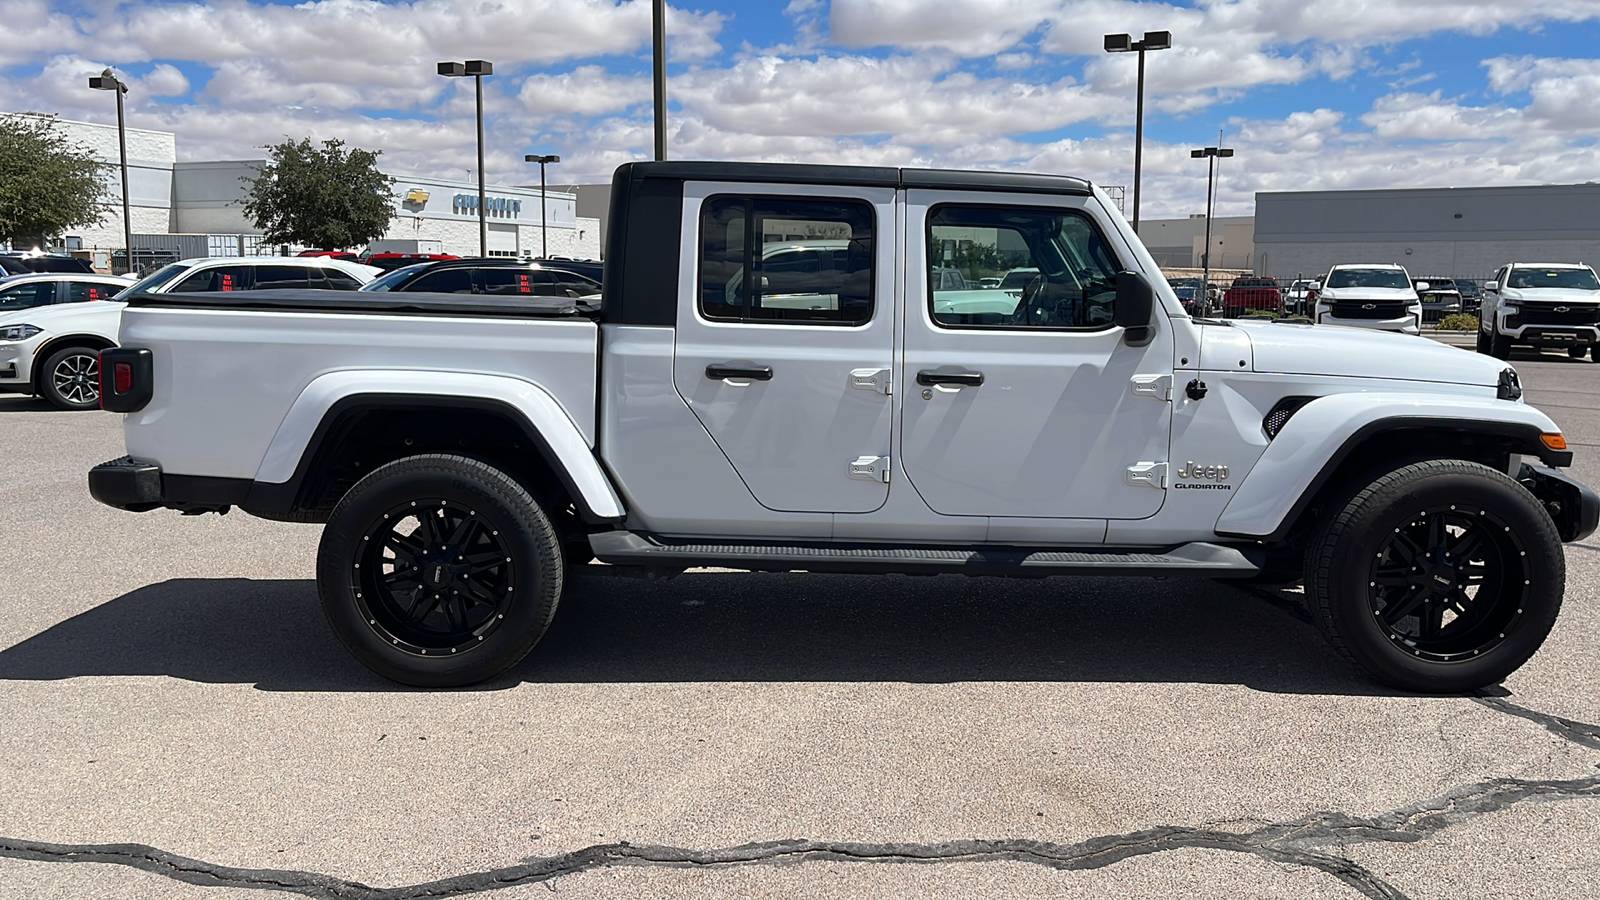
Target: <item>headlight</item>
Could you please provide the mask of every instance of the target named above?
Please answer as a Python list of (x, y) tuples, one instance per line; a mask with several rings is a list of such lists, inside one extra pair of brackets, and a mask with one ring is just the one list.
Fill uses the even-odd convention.
[(1502, 303), (1499, 308), (1499, 311), (1504, 314), (1509, 316), (1518, 314), (1520, 312), (1520, 308), (1518, 305), (1510, 303)]
[(0, 327), (0, 341), (22, 341), (33, 337), (40, 333), (43, 329), (27, 324)]

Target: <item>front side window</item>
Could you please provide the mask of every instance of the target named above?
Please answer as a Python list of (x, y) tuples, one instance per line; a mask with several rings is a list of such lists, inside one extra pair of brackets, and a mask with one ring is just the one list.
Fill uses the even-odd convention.
[(68, 282), (68, 301), (73, 303), (108, 300), (121, 289), (115, 286), (94, 282)]
[(32, 282), (0, 289), (0, 311), (29, 309), (54, 303), (56, 294), (56, 282)]
[(262, 265), (255, 270), (254, 289), (306, 289), (309, 285), (307, 267), (296, 266)]
[(874, 216), (870, 204), (860, 200), (716, 196), (707, 200), (701, 214), (700, 311), (706, 318), (722, 321), (860, 324), (871, 318), (873, 303)]
[(248, 283), (246, 279), (246, 270), (244, 266), (222, 266), (194, 270), (169, 290), (173, 293), (245, 290)]
[(473, 293), (471, 270), (464, 268), (448, 268), (426, 273), (401, 289), (406, 292)]
[(929, 211), (927, 231), (929, 265), (950, 269), (968, 286), (998, 280), (998, 287), (946, 290), (930, 278), (929, 301), (934, 323), (948, 328), (1030, 328), (1100, 330), (1113, 326), (1117, 274), (1122, 268), (1094, 224), (1082, 213), (1038, 207), (944, 205)]
[(320, 272), (329, 289), (340, 290), (358, 290), (362, 283), (353, 276), (341, 270), (330, 268), (323, 268)]

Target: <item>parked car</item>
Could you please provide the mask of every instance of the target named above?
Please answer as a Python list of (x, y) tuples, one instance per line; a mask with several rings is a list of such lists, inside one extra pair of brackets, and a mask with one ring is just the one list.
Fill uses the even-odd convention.
[(373, 267), (331, 258), (259, 256), (255, 257), (212, 257), (182, 260), (169, 264), (140, 280), (130, 289), (130, 293), (173, 293), (215, 291), (243, 291), (276, 288), (355, 290), (377, 277), (383, 271)]
[[(1306, 608), (1338, 650), (1379, 680), (1406, 691), (1459, 693), (1499, 682), (1535, 655), (1557, 621), (1565, 588), (1563, 546), (1595, 531), (1600, 497), (1561, 471), (1574, 460), (1555, 421), (1525, 402), (1513, 367), (1431, 341), (1345, 329), (1195, 321), (1183, 313), (1126, 219), (1088, 181), (1049, 175), (678, 161), (625, 163), (614, 176), (611, 276), (604, 307), (539, 297), (432, 296), (427, 317), (403, 296), (299, 291), (130, 297), (121, 348), (105, 351), (106, 409), (122, 413), (126, 455), (89, 471), (91, 495), (116, 509), (246, 513), (325, 523), (315, 567), (321, 607), (339, 640), (376, 673), (410, 684), (445, 688), (484, 680), (515, 666), (545, 635), (563, 595), (589, 580), (565, 577), (568, 563), (592, 559), (641, 576), (712, 566), (759, 571), (1232, 578), (1305, 583)], [(776, 285), (759, 237), (789, 221), (826, 222), (851, 236), (843, 263), (795, 285), (838, 303), (800, 306)], [(934, 292), (927, 280), (938, 248), (977, 233), (1026, 255), (1025, 306), (1003, 289)], [(292, 329), (294, 343), (260, 340)]]
[(1507, 360), (1514, 345), (1565, 348), (1574, 359), (1589, 355), (1592, 360), (1600, 362), (1600, 282), (1591, 266), (1574, 263), (1510, 263), (1500, 268), (1484, 286), (1477, 350)]
[(127, 279), (113, 276), (76, 274), (32, 274), (0, 277), (0, 313), (56, 304), (108, 300), (131, 285)]
[(1311, 289), (1315, 296), (1315, 322), (1319, 324), (1342, 325), (1420, 335), (1422, 307), (1409, 275), (1403, 266), (1392, 264), (1351, 264), (1334, 266), (1320, 282), (1313, 282)]
[(1441, 276), (1414, 277), (1411, 284), (1418, 295), (1422, 307), (1423, 321), (1438, 321), (1445, 316), (1462, 312), (1462, 297), (1453, 279)]
[(451, 254), (427, 253), (380, 252), (363, 255), (357, 259), (362, 264), (376, 268), (382, 271), (390, 271), (403, 267), (427, 262), (453, 260), (461, 258)]
[(1315, 282), (1309, 279), (1294, 280), (1284, 291), (1284, 309), (1287, 314), (1298, 315), (1311, 315), (1311, 310), (1309, 304), (1311, 293), (1311, 287)]
[(942, 291), (957, 290), (970, 290), (975, 289), (979, 286), (968, 281), (959, 269), (951, 267), (934, 266), (930, 268), (930, 279), (934, 290)]
[(578, 273), (509, 258), (488, 258), (484, 259), (456, 259), (414, 264), (385, 273), (360, 289), (370, 292), (409, 292), (507, 294), (579, 297), (600, 294), (600, 284)]
[(303, 250), (296, 254), (297, 257), (316, 257), (337, 259), (349, 262), (360, 262), (358, 254), (350, 251), (315, 250)]
[(29, 274), (34, 273), (71, 273), (94, 274), (93, 265), (87, 260), (64, 255), (54, 254), (5, 253), (0, 255), (0, 276)]
[(597, 283), (603, 283), (604, 277), (604, 265), (601, 261), (556, 256), (545, 258), (531, 258), (525, 261), (536, 263), (550, 268), (574, 272), (585, 276)]
[(1276, 279), (1270, 276), (1238, 276), (1222, 296), (1222, 315), (1226, 318), (1238, 317), (1252, 311), (1266, 312), (1280, 315), (1284, 312), (1283, 301)]
[(116, 346), (120, 317), (124, 305), (121, 301), (85, 302), (50, 305), (0, 313), (0, 392), (38, 395), (62, 410), (83, 410), (97, 408), (99, 398), (99, 351)]

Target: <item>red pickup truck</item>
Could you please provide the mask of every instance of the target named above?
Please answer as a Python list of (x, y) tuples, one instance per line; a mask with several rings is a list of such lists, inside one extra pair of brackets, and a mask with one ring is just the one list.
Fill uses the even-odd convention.
[(1283, 314), (1283, 302), (1276, 280), (1269, 276), (1238, 276), (1223, 296), (1223, 317), (1236, 317), (1253, 310), (1268, 311), (1279, 315)]

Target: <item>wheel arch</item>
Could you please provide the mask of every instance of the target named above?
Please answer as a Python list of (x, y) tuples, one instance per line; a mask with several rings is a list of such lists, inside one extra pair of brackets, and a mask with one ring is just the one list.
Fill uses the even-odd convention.
[(105, 337), (90, 333), (79, 333), (52, 337), (34, 351), (29, 381), (30, 388), (37, 393), (45, 364), (49, 357), (60, 349), (76, 346), (81, 346), (97, 351), (113, 348), (117, 346), (116, 342)]
[[(1220, 536), (1279, 543), (1304, 530), (1325, 503), (1343, 492), (1353, 479), (1373, 469), (1428, 459), (1459, 459), (1478, 462), (1506, 473), (1512, 453), (1537, 457), (1553, 467), (1571, 465), (1572, 453), (1552, 450), (1543, 444), (1540, 435), (1560, 429), (1540, 411), (1520, 404), (1494, 401), (1429, 410), (1415, 399), (1397, 405), (1359, 393), (1346, 403), (1356, 410), (1351, 416), (1300, 417), (1333, 397), (1309, 403), (1290, 420), (1247, 476), (1218, 519), (1215, 529)], [(1320, 455), (1321, 465), (1310, 463)]]
[[(422, 453), (445, 452), (472, 456), (505, 469), (560, 508), (570, 502), (585, 521), (594, 524), (618, 521), (624, 516), (621, 503), (578, 429), (548, 394), (532, 384), (498, 376), (464, 376), (438, 372), (434, 388), (424, 391), (370, 387), (348, 391), (317, 383), (331, 378), (348, 384), (351, 373), (334, 373), (314, 382), (299, 396), (273, 438), (242, 508), (276, 517), (303, 510), (328, 510), (361, 475), (393, 460)], [(478, 389), (473, 391), (463, 379), (470, 379)]]

